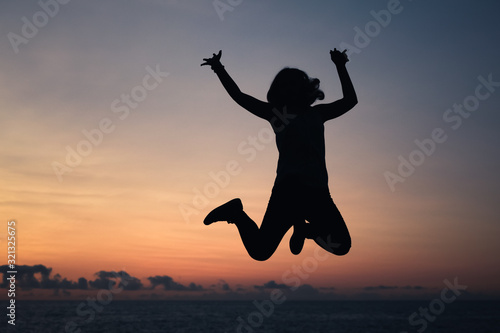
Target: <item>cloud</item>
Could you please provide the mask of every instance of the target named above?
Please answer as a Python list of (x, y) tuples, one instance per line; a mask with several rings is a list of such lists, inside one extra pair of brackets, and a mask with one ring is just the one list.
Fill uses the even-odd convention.
[[(83, 284), (67, 280), (66, 278), (62, 279), (60, 275), (56, 274), (52, 279), (50, 276), (53, 268), (48, 268), (43, 265), (36, 265), (32, 266), (26, 265), (17, 265), (16, 268), (17, 273), (15, 274), (16, 282), (16, 286), (27, 290), (32, 289), (79, 289), (83, 287)], [(0, 288), (6, 288), (8, 285), (8, 280), (9, 274), (3, 273), (2, 283)], [(9, 270), (8, 265), (0, 266), (0, 271), (5, 272)], [(40, 277), (35, 276), (38, 273)]]
[(277, 284), (274, 280), (270, 280), (270, 281), (265, 283), (262, 285), (254, 285), (254, 288), (262, 290), (263, 289), (287, 289), (291, 288), (287, 285), (285, 284)]
[(213, 289), (219, 289), (223, 291), (232, 291), (232, 289), (226, 281), (222, 279), (220, 279), (217, 284), (212, 284), (210, 287)]
[(82, 290), (88, 289), (88, 284), (87, 279), (86, 279), (82, 277), (78, 279), (78, 288), (76, 289), (84, 289)]
[(321, 290), (332, 291), (336, 289), (335, 287), (320, 287), (319, 289)]
[[(138, 278), (131, 276), (125, 271), (116, 272), (114, 271), (100, 271), (96, 273), (97, 279), (87, 281), (85, 277), (81, 277), (75, 282), (66, 278), (62, 278), (60, 274), (56, 274), (51, 278), (52, 269), (40, 264), (31, 266), (27, 265), (19, 265), (15, 267), (17, 272), (15, 275), (17, 287), (28, 290), (33, 289), (60, 289), (64, 290), (73, 289), (86, 290), (90, 288), (99, 289), (110, 289), (116, 286), (128, 290), (138, 290), (143, 288), (143, 284)], [(0, 284), (0, 288), (7, 288), (9, 282), (7, 279), (10, 274), (3, 273), (2, 283)], [(7, 264), (0, 267), (0, 272), (6, 272), (9, 270)]]
[[(115, 288), (116, 283), (115, 281), (108, 278), (106, 273), (106, 272), (101, 271), (94, 274), (99, 277), (95, 280), (89, 280), (88, 283), (91, 288), (100, 289), (110, 289)], [(103, 272), (103, 274), (100, 273)]]
[(171, 277), (166, 275), (161, 276), (156, 276), (152, 277), (148, 277), (153, 289), (160, 285), (164, 286), (164, 290), (185, 291), (204, 291), (203, 287), (192, 282), (187, 286), (181, 284), (174, 281)]
[(410, 290), (421, 290), (425, 289), (424, 287), (420, 286), (414, 286), (406, 285), (408, 286), (401, 287), (401, 289)]
[(292, 299), (310, 299), (317, 298), (320, 296), (325, 295), (327, 294), (322, 293), (316, 288), (308, 284), (304, 284), (295, 289), (292, 294), (291, 292), (289, 298)]
[(383, 290), (389, 290), (396, 289), (399, 287), (397, 286), (390, 286), (380, 285), (378, 286), (367, 286), (363, 288), (362, 289), (366, 291)]
[[(31, 297), (36, 297), (41, 294), (48, 295), (44, 291), (34, 292), (29, 290), (51, 290), (51, 297), (81, 297), (82, 292), (75, 292), (71, 290), (85, 290), (89, 293), (95, 293), (95, 290), (118, 288), (128, 291), (141, 291), (126, 297), (133, 297), (157, 299), (187, 299), (238, 300), (269, 299), (271, 293), (280, 291), (287, 300), (326, 300), (355, 299), (362, 300), (424, 298), (433, 297), (433, 294), (425, 293), (425, 290), (432, 292), (432, 288), (415, 285), (398, 286), (384, 285), (368, 286), (352, 289), (361, 293), (340, 292), (334, 287), (318, 287), (308, 284), (303, 284), (296, 287), (270, 280), (261, 284), (246, 286), (239, 284), (231, 286), (224, 280), (220, 279), (206, 289), (201, 285), (194, 282), (186, 284), (175, 281), (171, 276), (165, 275), (150, 276), (142, 280), (129, 274), (125, 271), (110, 271), (102, 270), (95, 273), (93, 279), (88, 280), (82, 276), (74, 282), (58, 274), (53, 274), (52, 268), (40, 265), (22, 265), (16, 266), (16, 288), (25, 291), (24, 295)], [(2, 265), (0, 269), (2, 276), (0, 288), (8, 288), (10, 282), (6, 273), (9, 269), (7, 265)], [(487, 298), (486, 296), (466, 295), (470, 298), (477, 297)]]
[(222, 290), (226, 291), (230, 291), (232, 290), (228, 284), (227, 283), (223, 283), (222, 286)]
[[(161, 284), (165, 290), (184, 291), (204, 291), (203, 287), (193, 282), (186, 286), (173, 280), (170, 276), (165, 275), (161, 276), (153, 276), (146, 278), (151, 282), (151, 287), (145, 287), (139, 278), (132, 276), (124, 271), (108, 271), (102, 270), (93, 274), (97, 277), (93, 280), (88, 280), (81, 276), (76, 282), (61, 277), (60, 273), (51, 278), (52, 269), (42, 265), (36, 265), (32, 266), (26, 265), (18, 265), (16, 268), (16, 286), (20, 288), (28, 290), (33, 289), (55, 289), (55, 295), (59, 294), (57, 290), (60, 289), (64, 290), (73, 289), (85, 290), (90, 289), (105, 289), (120, 288), (124, 290), (130, 290), (153, 289)], [(0, 288), (7, 288), (9, 284), (7, 273), (3, 273), (2, 283), (0, 284)], [(221, 289), (227, 291), (232, 290), (225, 281), (221, 280), (220, 285)], [(9, 270), (7, 264), (0, 267), (0, 272), (5, 272)], [(68, 295), (65, 291), (62, 295)]]
[[(254, 297), (258, 298), (263, 297), (269, 297), (270, 289), (275, 289), (280, 290), (284, 294), (287, 299), (294, 300), (323, 299), (337, 296), (331, 292), (335, 289), (333, 287), (327, 288), (316, 288), (309, 284), (303, 284), (297, 287), (292, 287), (285, 284), (280, 283), (276, 283), (273, 279), (261, 285), (254, 285), (254, 288), (258, 290), (260, 294), (254, 294)], [(328, 290), (330, 292), (323, 292), (322, 289)], [(249, 295), (253, 293), (248, 293)]]
[[(126, 290), (138, 290), (144, 287), (143, 286), (142, 282), (137, 278), (129, 275), (127, 272), (123, 271), (116, 272), (114, 271), (100, 271), (94, 274), (99, 278), (93, 281), (89, 281), (89, 285), (93, 288), (98, 289), (106, 289), (119, 288)], [(117, 282), (119, 284), (116, 286)]]

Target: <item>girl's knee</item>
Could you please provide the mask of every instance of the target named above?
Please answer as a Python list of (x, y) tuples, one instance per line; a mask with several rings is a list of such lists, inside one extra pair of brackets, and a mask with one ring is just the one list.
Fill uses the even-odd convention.
[(346, 254), (350, 251), (351, 245), (351, 240), (348, 234), (343, 237), (336, 237), (331, 234), (333, 233), (327, 233), (326, 235), (318, 236), (314, 239), (317, 244), (324, 249), (329, 252), (336, 255), (341, 256)]
[(341, 256), (346, 255), (350, 250), (351, 246), (350, 242), (349, 244), (342, 244), (337, 248), (333, 249), (332, 253), (336, 255)]
[(271, 257), (274, 252), (274, 251), (260, 249), (256, 251), (249, 251), (249, 254), (252, 258), (253, 259), (257, 261), (265, 261)]

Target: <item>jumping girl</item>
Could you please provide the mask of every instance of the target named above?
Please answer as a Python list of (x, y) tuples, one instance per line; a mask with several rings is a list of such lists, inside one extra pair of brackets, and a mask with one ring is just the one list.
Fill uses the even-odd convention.
[(222, 52), (205, 59), (201, 65), (209, 65), (217, 75), (226, 91), (235, 102), (251, 113), (270, 122), (276, 137), (276, 142), (279, 154), (276, 178), (266, 212), (260, 227), (244, 212), (240, 199), (234, 199), (212, 210), (203, 221), (207, 225), (219, 221), (225, 221), (236, 225), (246, 250), (253, 259), (263, 261), (271, 257), (287, 231), (293, 226), (294, 230), (289, 242), (291, 253), (297, 254), (301, 253), (305, 239), (314, 239), (319, 246), (336, 255), (345, 255), (351, 248), (351, 239), (347, 227), (329, 192), (327, 171), (325, 157), (324, 122), (339, 117), (357, 105), (357, 97), (345, 65), (348, 60), (346, 53), (334, 49), (330, 54), (331, 60), (335, 64), (342, 87), (343, 97), (333, 103), (312, 105), (315, 101), (324, 99), (324, 94), (319, 88), (320, 80), (310, 78), (303, 71), (293, 68), (284, 68), (276, 76), (267, 94), (267, 102), (261, 101), (240, 91), (238, 87), (220, 62)]

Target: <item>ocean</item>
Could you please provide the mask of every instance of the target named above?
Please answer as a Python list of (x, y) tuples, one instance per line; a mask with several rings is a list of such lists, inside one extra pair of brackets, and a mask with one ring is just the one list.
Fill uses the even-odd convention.
[(478, 333), (500, 333), (500, 301), (458, 301), (442, 307), (431, 306), (428, 301), (289, 301), (279, 304), (263, 301), (188, 301), (113, 301), (106, 305), (98, 304), (91, 305), (80, 301), (18, 301), (16, 307), (16, 326), (8, 325), (4, 314), (6, 332), (58, 332), (101, 332), (114, 333), (139, 332), (158, 333), (162, 332), (183, 333), (229, 332), (246, 333), (293, 333), (323, 332), (328, 333), (387, 333), (415, 332)]

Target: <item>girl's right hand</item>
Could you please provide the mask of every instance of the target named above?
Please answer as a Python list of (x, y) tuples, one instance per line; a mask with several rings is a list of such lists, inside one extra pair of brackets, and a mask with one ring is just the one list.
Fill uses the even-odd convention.
[(220, 61), (222, 52), (221, 49), (218, 54), (213, 53), (213, 57), (211, 58), (205, 58), (203, 59), (204, 63), (200, 64), (202, 65), (200, 66), (209, 65), (213, 68), (213, 67), (217, 67), (222, 65)]
[(331, 49), (330, 52), (331, 59), (335, 64), (336, 65), (343, 65), (347, 62), (349, 61), (347, 54), (346, 55), (347, 50), (345, 50), (342, 52), (341, 52), (335, 48), (333, 51)]

